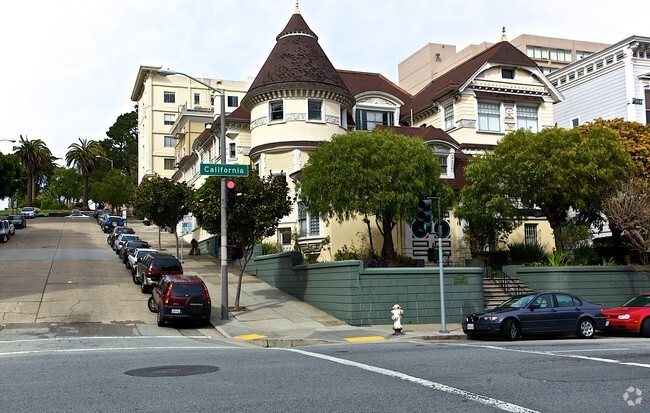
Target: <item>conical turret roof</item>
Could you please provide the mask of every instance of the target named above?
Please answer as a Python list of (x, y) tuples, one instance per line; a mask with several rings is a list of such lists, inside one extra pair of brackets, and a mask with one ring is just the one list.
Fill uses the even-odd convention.
[(325, 97), (342, 102), (350, 109), (354, 104), (354, 99), (345, 84), (325, 53), (318, 43), (318, 37), (309, 27), (297, 10), (292, 16), (286, 26), (276, 38), (277, 42), (242, 101), (242, 106), (248, 110), (259, 103), (280, 96), (278, 93), (292, 91), (291, 95), (295, 95), (296, 91), (316, 92)]

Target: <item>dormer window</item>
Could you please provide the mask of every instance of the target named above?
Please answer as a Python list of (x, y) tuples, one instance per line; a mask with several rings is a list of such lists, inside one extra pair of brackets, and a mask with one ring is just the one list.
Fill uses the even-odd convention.
[(283, 101), (273, 101), (269, 103), (270, 118), (271, 122), (276, 122), (283, 121)]
[(502, 78), (505, 79), (514, 79), (515, 72), (514, 69), (504, 68), (502, 68)]
[(434, 156), (437, 158), (438, 162), (441, 167), (441, 173), (440, 178), (445, 179), (454, 179), (455, 176), (454, 171), (454, 159), (455, 153), (454, 149), (446, 146), (434, 146)]
[(357, 109), (357, 119), (356, 121), (358, 130), (367, 130), (371, 131), (378, 125), (394, 126), (394, 111), (379, 111), (373, 110)]

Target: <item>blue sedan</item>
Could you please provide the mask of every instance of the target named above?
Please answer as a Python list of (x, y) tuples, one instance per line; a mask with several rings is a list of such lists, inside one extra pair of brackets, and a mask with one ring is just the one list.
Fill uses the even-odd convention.
[(500, 336), (508, 340), (516, 340), (525, 335), (548, 334), (575, 334), (581, 338), (593, 338), (597, 330), (604, 330), (606, 325), (606, 318), (602, 312), (601, 306), (589, 303), (571, 294), (559, 292), (547, 292), (516, 296), (511, 298), (493, 309), (482, 312), (471, 314), (465, 318), (462, 325), (464, 333), (470, 338), (475, 338), (481, 336)]

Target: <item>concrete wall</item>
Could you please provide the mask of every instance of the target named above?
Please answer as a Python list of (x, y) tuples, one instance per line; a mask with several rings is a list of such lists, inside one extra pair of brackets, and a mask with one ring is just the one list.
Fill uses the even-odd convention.
[[(283, 253), (256, 257), (251, 268), (257, 276), (266, 282), (352, 325), (391, 324), (390, 311), (393, 304), (399, 303), (405, 311), (403, 324), (441, 323), (439, 276), (439, 267), (363, 269), (361, 262), (356, 260), (302, 265), (300, 254), (295, 252)], [(463, 316), (483, 308), (482, 268), (444, 268), (446, 321), (450, 323), (460, 323)]]
[(503, 268), (507, 274), (518, 278), (534, 290), (538, 292), (547, 291), (560, 291), (572, 293), (590, 302), (602, 305), (604, 309), (619, 306), (632, 297), (640, 293), (650, 291), (650, 271), (637, 271), (634, 267), (626, 266), (578, 266), (556, 267), (532, 267), (508, 266)]

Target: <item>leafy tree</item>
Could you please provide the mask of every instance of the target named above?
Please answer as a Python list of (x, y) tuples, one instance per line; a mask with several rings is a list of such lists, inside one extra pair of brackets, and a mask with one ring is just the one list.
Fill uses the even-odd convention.
[(131, 112), (120, 115), (106, 133), (108, 138), (99, 142), (104, 149), (107, 157), (113, 161), (115, 169), (123, 170), (131, 179), (135, 186), (137, 182), (138, 148), (137, 150), (138, 131), (137, 127), (138, 117), (136, 110)]
[(21, 183), (20, 179), (23, 173), (18, 156), (14, 154), (5, 155), (0, 152), (0, 198), (11, 197), (15, 195)]
[(69, 146), (66, 155), (66, 161), (68, 166), (72, 165), (76, 167), (78, 171), (82, 174), (84, 183), (83, 198), (83, 206), (86, 210), (88, 207), (89, 178), (92, 172), (98, 165), (101, 161), (101, 157), (105, 157), (105, 151), (97, 141), (79, 138), (79, 143), (74, 143)]
[(331, 141), (323, 142), (311, 155), (303, 169), (300, 184), (301, 196), (310, 212), (321, 214), (325, 220), (334, 219), (341, 222), (359, 215), (363, 217), (373, 216), (383, 237), (382, 258), (393, 259), (396, 255), (391, 231), (400, 220), (411, 220), (415, 217), (417, 204), (421, 199), (433, 194), (439, 186), (440, 166), (432, 149), (421, 140), (400, 135), (391, 129), (376, 129), (371, 132), (356, 131), (343, 135), (334, 135)]
[[(132, 204), (136, 214), (147, 218), (161, 229), (165, 228), (175, 228), (185, 214), (189, 213), (189, 207), (192, 200), (192, 190), (184, 184), (176, 183), (169, 179), (156, 176), (147, 180), (143, 180), (135, 190), (133, 195)], [(177, 257), (179, 254), (179, 245), (177, 232), (173, 231), (176, 238), (176, 249)], [(160, 247), (160, 235), (159, 233), (159, 249)]]
[(54, 159), (50, 150), (41, 139), (36, 139), (30, 140), (21, 135), (20, 138), (19, 146), (15, 153), (19, 158), (27, 173), (27, 205), (32, 206), (39, 178), (39, 174), (42, 170), (51, 166)]
[(465, 177), (469, 184), (460, 191), (458, 204), (455, 210), (455, 215), (466, 222), (463, 228), (465, 240), (473, 257), (479, 256), (487, 250), (496, 252), (498, 244), (506, 243), (508, 237), (518, 225), (521, 213), (513, 202), (504, 195), (500, 189), (497, 173), (492, 167), (491, 154), (475, 157), (465, 169)]
[(634, 163), (639, 167), (641, 175), (646, 179), (650, 179), (650, 126), (635, 122), (624, 121), (622, 118), (607, 120), (600, 118), (591, 123), (587, 123), (580, 126), (580, 130), (586, 133), (593, 128), (604, 127), (613, 130), (617, 135), (630, 155)]
[(567, 220), (570, 209), (577, 213), (576, 223), (597, 224), (602, 221), (601, 211), (604, 200), (621, 186), (631, 167), (630, 157), (613, 132), (605, 128), (594, 128), (583, 134), (577, 129), (567, 130), (559, 128), (548, 128), (536, 133), (522, 129), (508, 134), (499, 143), (492, 154), (476, 161), (488, 163), (483, 168), (491, 171), (495, 184), (491, 188), (507, 198), (516, 199), (527, 209), (538, 208), (548, 221), (554, 232), (556, 250), (565, 250), (560, 228)]
[(122, 205), (130, 202), (134, 187), (131, 178), (126, 175), (124, 171), (114, 169), (110, 169), (93, 180), (93, 184), (88, 193), (95, 203), (109, 203), (112, 205)]
[[(247, 265), (251, 258), (254, 246), (261, 243), (264, 239), (275, 234), (280, 220), (291, 212), (293, 200), (288, 196), (289, 190), (285, 176), (261, 178), (255, 174), (247, 177), (234, 179), (237, 195), (235, 204), (227, 213), (228, 238), (238, 246), (244, 249), (244, 263), (240, 272), (234, 308), (238, 308), (243, 274)], [(192, 210), (198, 222), (204, 229), (213, 234), (221, 233), (221, 178), (211, 176), (195, 193), (195, 200)]]
[(634, 248), (640, 252), (642, 257), (647, 262), (650, 257), (650, 184), (646, 179), (630, 178), (619, 192), (604, 202), (604, 211), (608, 218), (611, 225), (622, 230), (624, 236)]
[(68, 206), (72, 200), (81, 198), (83, 194), (83, 178), (75, 169), (59, 167), (55, 169), (49, 181), (49, 192), (56, 198), (64, 198)]

